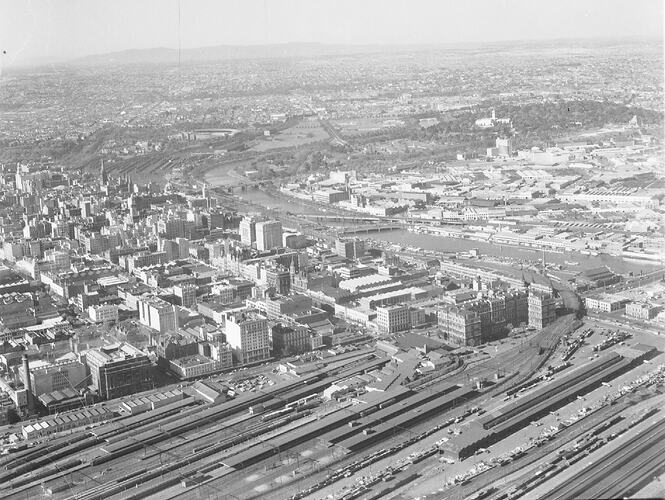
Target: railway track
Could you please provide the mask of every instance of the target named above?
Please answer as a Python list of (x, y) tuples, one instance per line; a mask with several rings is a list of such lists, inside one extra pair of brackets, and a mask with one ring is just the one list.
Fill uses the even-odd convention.
[(665, 443), (661, 442), (648, 451), (646, 455), (639, 458), (637, 463), (623, 471), (618, 471), (617, 475), (613, 477), (613, 483), (599, 491), (595, 498), (623, 498), (630, 496), (636, 492), (647, 483), (650, 482), (655, 475), (662, 471), (665, 466)]
[[(216, 468), (220, 467), (219, 460), (220, 454), (234, 453), (232, 448), (248, 442), (252, 439), (266, 431), (278, 428), (292, 420), (293, 416), (266, 423), (258, 423), (239, 433), (194, 449), (186, 454), (180, 455), (167, 450), (156, 449), (158, 455), (164, 454), (171, 459), (177, 459), (163, 464), (160, 457), (158, 466), (137, 474), (131, 473), (98, 485), (72, 497), (78, 500), (85, 500), (109, 498), (120, 493), (124, 499), (128, 495), (127, 491), (132, 491), (131, 498), (136, 498), (137, 493), (153, 494), (182, 480), (193, 476), (205, 466), (212, 465)], [(150, 463), (145, 465), (150, 468)]]
[[(451, 489), (434, 498), (450, 500), (464, 500), (473, 494), (493, 485), (504, 476), (508, 476), (555, 451), (564, 447), (583, 435), (598, 428), (602, 423), (610, 420), (628, 409), (633, 403), (628, 400), (628, 396), (624, 396), (622, 400), (614, 405), (609, 405), (599, 410), (592, 416), (579, 421), (557, 434), (556, 440), (547, 443), (543, 446), (535, 449), (519, 459), (497, 471), (493, 469), (482, 474), (469, 485)], [(525, 483), (532, 477), (531, 473), (527, 473), (500, 486), (500, 490), (487, 497), (489, 499), (505, 498), (504, 493)]]
[[(543, 498), (550, 500), (564, 500), (572, 498), (613, 498), (621, 495), (607, 494), (612, 491), (620, 491), (630, 486), (629, 479), (636, 473), (643, 478), (644, 468), (653, 468), (655, 462), (662, 465), (665, 460), (665, 418), (652, 425), (624, 447), (620, 449), (614, 454), (592, 464), (572, 477), (567, 483)], [(654, 461), (655, 456), (661, 459)]]
[[(0, 471), (0, 498), (27, 498), (39, 494), (39, 487), (44, 486), (61, 493), (69, 488), (75, 498), (107, 498), (132, 488), (138, 491), (159, 490), (160, 479), (167, 476), (174, 481), (190, 480), (207, 459), (214, 461), (221, 454), (225, 455), (237, 453), (239, 447), (255, 443), (276, 432), (297, 419), (308, 418), (310, 412), (298, 410), (284, 418), (260, 422), (245, 412), (250, 403), (265, 403), (270, 397), (274, 399), (273, 405), (283, 405), (313, 389), (307, 381), (319, 383), (323, 373), (307, 377), (304, 381), (285, 385), (268, 394), (258, 394), (249, 401), (242, 401), (221, 407), (209, 406), (189, 408), (181, 412), (160, 414), (158, 419), (146, 414), (140, 421), (142, 425), (118, 421), (96, 429), (97, 436), (87, 431), (75, 436), (54, 440), (53, 444), (23, 451), (12, 457), (3, 458), (2, 463), (4, 470)], [(367, 353), (353, 359), (352, 368), (348, 363), (325, 373), (329, 375), (367, 369)], [(72, 474), (88, 484), (65, 479)], [(375, 360), (368, 363), (372, 366), (383, 361)]]

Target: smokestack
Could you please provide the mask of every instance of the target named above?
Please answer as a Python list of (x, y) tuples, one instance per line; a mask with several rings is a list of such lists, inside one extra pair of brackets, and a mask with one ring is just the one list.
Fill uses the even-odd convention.
[(24, 374), (24, 379), (23, 381), (25, 389), (29, 392), (32, 392), (30, 374), (29, 362), (28, 355), (25, 353), (22, 357), (23, 370)]
[(28, 412), (32, 412), (33, 408), (33, 397), (31, 383), (30, 371), (28, 355), (23, 353), (22, 360), (24, 375), (24, 379), (23, 381), (26, 392), (28, 407)]

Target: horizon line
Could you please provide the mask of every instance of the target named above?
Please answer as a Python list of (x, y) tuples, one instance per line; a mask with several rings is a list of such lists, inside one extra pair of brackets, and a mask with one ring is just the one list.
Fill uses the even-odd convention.
[[(175, 46), (158, 46), (139, 48), (129, 48), (64, 57), (48, 56), (30, 58), (20, 62), (15, 62), (5, 65), (3, 69), (37, 67), (47, 65), (71, 65), (83, 60), (90, 58), (102, 57), (133, 52), (145, 52), (157, 50), (173, 51), (174, 53), (218, 48), (222, 47), (235, 48), (251, 48), (312, 45), (324, 47), (354, 48), (419, 48), (468, 45), (477, 46), (502, 44), (533, 43), (540, 44), (564, 41), (569, 42), (618, 42), (641, 41), (656, 43), (665, 43), (665, 38), (661, 36), (645, 35), (628, 35), (630, 36), (574, 37), (539, 38), (486, 40), (482, 41), (450, 41), (428, 42), (379, 42), (361, 43), (298, 41), (263, 43), (224, 43), (182, 48)], [(330, 57), (335, 54), (325, 54)], [(9, 54), (3, 54), (4, 58)]]

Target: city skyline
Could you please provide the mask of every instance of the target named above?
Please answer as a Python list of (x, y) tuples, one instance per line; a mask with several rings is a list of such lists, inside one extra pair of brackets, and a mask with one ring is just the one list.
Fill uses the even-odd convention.
[(0, 4), (0, 44), (5, 52), (3, 64), (7, 66), (63, 60), (122, 51), (159, 48), (191, 49), (223, 45), (240, 46), (271, 45), (293, 43), (319, 43), (329, 45), (437, 45), (455, 43), (481, 43), (523, 40), (600, 39), (646, 38), (663, 40), (663, 3), (647, 1), (526, 2), (521, 0), (490, 2), (478, 0), (469, 2), (394, 1), (386, 2), (307, 2), (292, 0), (274, 2), (144, 1), (139, 3), (117, 2), (67, 2), (66, 7), (51, 0), (24, 2), (4, 0)]
[(213, 2), (205, 0), (0, 0), (0, 499), (120, 499), (233, 498), (238, 500), (381, 499), (480, 499), (665, 498), (665, 367), (665, 60), (663, 50), (663, 1), (389, 0), (262, 0)]

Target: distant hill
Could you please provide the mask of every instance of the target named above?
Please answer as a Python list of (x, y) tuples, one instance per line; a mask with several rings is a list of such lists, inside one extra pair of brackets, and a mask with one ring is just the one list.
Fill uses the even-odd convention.
[[(245, 46), (224, 45), (181, 50), (180, 59), (182, 63), (193, 62), (269, 58), (292, 58), (315, 57), (387, 51), (386, 46), (336, 45), (331, 45), (312, 43), (290, 43), (284, 44)], [(169, 48), (152, 48), (131, 50), (88, 56), (69, 61), (70, 64), (79, 65), (161, 63), (178, 63), (178, 50)]]
[[(180, 54), (181, 63), (252, 59), (301, 58), (366, 54), (389, 54), (421, 52), (444, 52), (450, 54), (477, 55), (487, 55), (505, 52), (514, 53), (539, 53), (543, 51), (564, 51), (568, 49), (604, 50), (619, 47), (631, 46), (652, 45), (654, 40), (632, 39), (563, 39), (559, 40), (480, 42), (466, 42), (439, 44), (401, 45), (353, 45), (310, 43), (294, 43), (238, 46), (224, 45), (187, 49), (183, 49)], [(151, 48), (149, 49), (135, 49), (83, 57), (67, 61), (71, 65), (110, 65), (163, 63), (172, 64), (178, 62), (178, 50), (171, 48)], [(656, 41), (656, 45), (662, 48), (662, 41)]]

